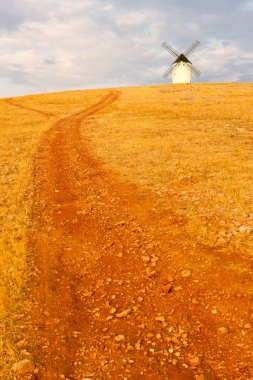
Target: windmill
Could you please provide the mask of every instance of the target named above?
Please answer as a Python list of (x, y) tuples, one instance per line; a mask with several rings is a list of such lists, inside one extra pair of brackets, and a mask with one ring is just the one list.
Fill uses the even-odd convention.
[(192, 83), (192, 74), (199, 76), (201, 73), (197, 68), (193, 66), (191, 61), (187, 58), (201, 43), (197, 40), (183, 53), (179, 53), (175, 50), (169, 45), (165, 42), (162, 43), (162, 47), (166, 49), (176, 60), (172, 64), (172, 65), (165, 73), (163, 77), (166, 78), (169, 76), (172, 76), (172, 83)]

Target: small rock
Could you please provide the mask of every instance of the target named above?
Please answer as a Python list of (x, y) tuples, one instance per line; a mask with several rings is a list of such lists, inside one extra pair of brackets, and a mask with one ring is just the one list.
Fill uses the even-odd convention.
[(246, 232), (251, 229), (247, 226), (243, 225), (241, 225), (238, 229), (239, 232), (242, 233)]
[(223, 327), (219, 327), (217, 330), (217, 333), (220, 335), (224, 335), (229, 333), (228, 327), (227, 329), (225, 326), (221, 326)]
[(178, 330), (180, 335), (183, 335), (185, 332), (185, 330), (181, 327), (179, 327)]
[(115, 335), (115, 340), (118, 342), (125, 340), (125, 339), (124, 335), (117, 335), (116, 337)]
[(155, 270), (151, 270), (151, 272), (149, 268), (147, 268), (146, 272), (148, 277), (151, 278), (156, 277), (157, 274)]
[(174, 336), (173, 336), (171, 340), (174, 344), (180, 344), (180, 342), (178, 338)]
[(201, 362), (199, 357), (197, 356), (194, 357), (189, 360), (190, 367), (191, 366), (193, 368), (200, 366)]
[(146, 249), (154, 249), (155, 248), (155, 244), (151, 243), (150, 243), (146, 245)]
[(166, 284), (168, 285), (164, 285), (162, 288), (162, 291), (165, 293), (169, 293), (171, 291), (172, 285), (170, 284)]
[(25, 359), (15, 363), (12, 367), (12, 369), (16, 376), (17, 375), (24, 375), (28, 373), (33, 373), (35, 369), (35, 365), (34, 364), (31, 360), (27, 359)]
[(123, 318), (130, 314), (131, 313), (131, 309), (126, 309), (128, 310), (125, 310), (121, 312), (116, 314), (116, 317), (119, 318)]
[(191, 271), (189, 270), (185, 270), (181, 272), (181, 276), (184, 278), (186, 278), (190, 276), (191, 276)]
[(125, 220), (123, 220), (119, 222), (115, 225), (122, 226), (128, 224)]
[(164, 323), (165, 321), (165, 317), (163, 316), (159, 316), (155, 318), (155, 322), (156, 321)]
[(206, 380), (206, 376), (205, 378), (204, 374), (199, 374), (201, 375), (197, 375), (195, 379), (196, 380)]

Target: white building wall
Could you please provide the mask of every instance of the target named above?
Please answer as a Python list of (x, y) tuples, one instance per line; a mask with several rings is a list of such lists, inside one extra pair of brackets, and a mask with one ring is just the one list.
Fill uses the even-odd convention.
[(172, 74), (172, 82), (173, 84), (182, 83), (191, 83), (192, 81), (192, 76), (191, 63), (187, 63), (182, 61), (181, 62), (177, 64), (173, 64), (173, 66), (177, 65), (177, 67), (173, 73)]

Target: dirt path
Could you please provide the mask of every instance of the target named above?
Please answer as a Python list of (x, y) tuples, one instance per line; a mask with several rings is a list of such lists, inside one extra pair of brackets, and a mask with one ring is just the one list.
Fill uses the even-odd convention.
[(250, 326), (253, 317), (252, 300), (252, 262), (249, 258), (240, 257), (240, 261), (248, 270), (238, 276), (230, 269), (235, 255), (224, 257), (192, 242), (185, 236), (175, 238), (169, 234), (169, 218), (152, 209), (153, 200), (119, 182), (101, 166), (88, 150), (81, 138), (79, 128), (84, 121), (118, 99), (120, 92), (112, 91), (93, 106), (74, 115), (63, 118), (56, 122), (41, 142), (34, 164), (34, 194), (30, 245), (36, 271), (33, 280), (35, 285), (31, 301), (31, 321), (35, 361), (39, 366), (38, 378), (48, 380), (64, 379), (81, 380), (86, 378), (101, 379), (249, 379), (252, 375), (252, 331)]
[(16, 104), (12, 99), (5, 99), (4, 102), (12, 106), (17, 108), (26, 110), (27, 111), (31, 111), (38, 114), (42, 116), (48, 117), (54, 117), (55, 115), (51, 113), (47, 112), (32, 108), (24, 106), (20, 104)]

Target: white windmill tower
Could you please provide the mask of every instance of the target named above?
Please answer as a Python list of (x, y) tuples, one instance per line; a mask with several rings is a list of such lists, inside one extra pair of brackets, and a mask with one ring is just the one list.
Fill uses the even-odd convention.
[(173, 84), (180, 83), (192, 83), (192, 74), (199, 76), (201, 73), (197, 68), (193, 66), (191, 61), (188, 60), (187, 56), (193, 52), (200, 44), (200, 43), (197, 39), (185, 52), (180, 54), (165, 42), (162, 43), (162, 47), (164, 47), (176, 60), (172, 64), (172, 65), (165, 73), (163, 77), (166, 78), (171, 75)]

